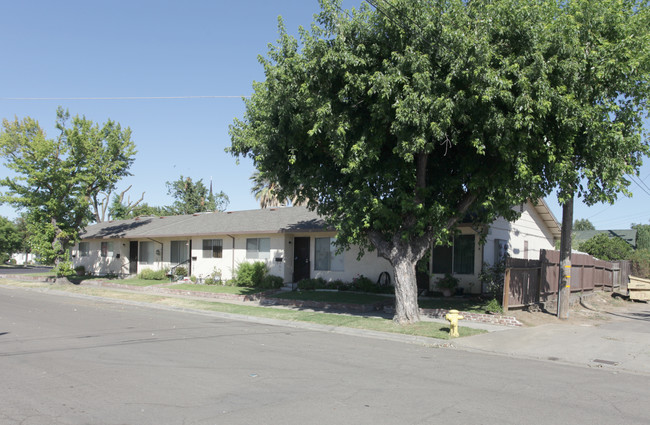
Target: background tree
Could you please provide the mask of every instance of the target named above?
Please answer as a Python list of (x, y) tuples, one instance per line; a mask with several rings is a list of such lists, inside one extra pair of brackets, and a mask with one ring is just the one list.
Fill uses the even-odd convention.
[(100, 127), (84, 117), (75, 116), (69, 123), (69, 113), (61, 108), (57, 110), (56, 128), (59, 132), (57, 139), (48, 139), (36, 121), (28, 117), (20, 121), (3, 120), (3, 130), (0, 136), (0, 155), (4, 158), (6, 166), (16, 173), (16, 177), (1, 179), (0, 184), (8, 189), (0, 199), (24, 210), (33, 250), (57, 266), (66, 261), (68, 248), (78, 239), (78, 233), (93, 217), (91, 205), (95, 206), (98, 194), (110, 190), (122, 177), (126, 176), (135, 156), (135, 146), (130, 139), (130, 128), (122, 129), (119, 124), (109, 120)]
[(554, 153), (544, 137), (540, 121), (549, 110), (547, 68), (540, 51), (548, 34), (548, 5), (525, 2), (395, 1), (386, 12), (378, 1), (376, 11), (364, 4), (359, 11), (342, 12), (338, 1), (321, 1), (322, 11), (310, 31), (300, 29), (300, 44), (281, 27), (278, 45), (271, 48), (267, 58), (261, 58), (267, 80), (254, 84), (254, 94), (246, 103), (246, 116), (231, 127), (231, 154), (251, 157), (257, 169), (267, 178), (278, 183), (280, 199), (296, 193), (335, 227), (340, 248), (355, 244), (378, 251), (395, 269), (396, 321), (403, 323), (419, 321), (415, 265), (433, 243), (449, 244), (460, 220), (488, 223), (500, 215), (512, 220), (517, 215), (511, 207), (551, 191)]
[(578, 231), (596, 230), (594, 225), (587, 219), (579, 219), (574, 222), (573, 226), (573, 230)]
[(127, 218), (132, 210), (138, 206), (144, 199), (145, 192), (143, 192), (139, 199), (133, 201), (126, 195), (133, 185), (129, 185), (126, 189), (118, 194), (115, 194), (109, 204), (113, 191), (109, 190), (105, 192), (100, 193), (101, 201), (95, 208), (95, 219), (96, 223), (103, 222), (106, 218), (107, 211), (109, 220), (122, 219)]
[(277, 193), (279, 190), (279, 185), (265, 177), (257, 170), (250, 178), (253, 184), (251, 192), (259, 203), (261, 208), (277, 207), (282, 206), (307, 206), (307, 200), (300, 200), (296, 194), (289, 198), (279, 199)]
[(175, 200), (172, 206), (169, 207), (173, 215), (191, 214), (199, 212), (214, 211), (225, 211), (229, 203), (228, 196), (222, 191), (216, 194), (216, 195), (204, 185), (201, 178), (194, 183), (190, 177), (184, 178), (182, 174), (178, 180), (171, 182), (165, 182), (168, 189), (168, 195), (171, 195)]
[(632, 224), (631, 228), (637, 230), (636, 243), (636, 250), (650, 250), (650, 224)]
[(606, 234), (602, 233), (597, 235), (586, 241), (580, 244), (579, 249), (601, 260), (610, 261), (624, 260), (629, 258), (633, 251), (632, 247), (624, 240), (618, 236), (610, 237)]
[(1, 216), (0, 217), (0, 262), (4, 263), (6, 261), (10, 258), (12, 254), (18, 252), (22, 245), (21, 235), (16, 225), (6, 218)]

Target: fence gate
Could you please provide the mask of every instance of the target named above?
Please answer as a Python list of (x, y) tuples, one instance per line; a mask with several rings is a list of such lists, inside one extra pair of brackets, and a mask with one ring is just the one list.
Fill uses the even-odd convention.
[(540, 287), (540, 278), (541, 264), (539, 260), (530, 260), (511, 258), (506, 258), (506, 270), (504, 286), (504, 293), (503, 306), (506, 311), (510, 307), (522, 307), (528, 305), (539, 303)]

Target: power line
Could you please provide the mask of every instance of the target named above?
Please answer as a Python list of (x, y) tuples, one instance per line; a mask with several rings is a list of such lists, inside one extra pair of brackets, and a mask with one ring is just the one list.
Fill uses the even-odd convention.
[[(650, 196), (650, 188), (642, 182), (640, 183), (631, 175), (628, 174), (628, 176), (632, 182), (633, 182), (645, 193)], [(640, 184), (643, 183), (643, 186)]]
[(73, 100), (159, 100), (192, 99), (226, 99), (235, 98), (239, 99), (244, 98), (250, 98), (250, 95), (238, 95), (240, 96), (232, 95), (208, 95), (204, 96), (145, 96), (139, 97), (135, 96), (113, 97), (1, 97), (0, 100), (23, 101)]

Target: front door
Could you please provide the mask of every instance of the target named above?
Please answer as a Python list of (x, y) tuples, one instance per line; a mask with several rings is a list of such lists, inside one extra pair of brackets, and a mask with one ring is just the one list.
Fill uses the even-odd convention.
[(136, 241), (130, 241), (129, 247), (129, 274), (133, 275), (137, 274), (138, 252), (138, 242)]
[(294, 272), (293, 281), (298, 282), (301, 280), (310, 278), (310, 237), (296, 237), (294, 240)]

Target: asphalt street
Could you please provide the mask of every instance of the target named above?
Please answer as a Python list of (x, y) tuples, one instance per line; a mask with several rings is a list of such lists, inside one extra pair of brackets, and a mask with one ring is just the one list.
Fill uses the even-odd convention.
[(2, 374), (0, 381), (0, 424), (423, 424), (446, 423), (479, 424), (648, 424), (650, 389), (645, 376), (491, 355), (372, 338), (232, 320), (214, 315), (169, 310), (0, 286), (0, 358)]

